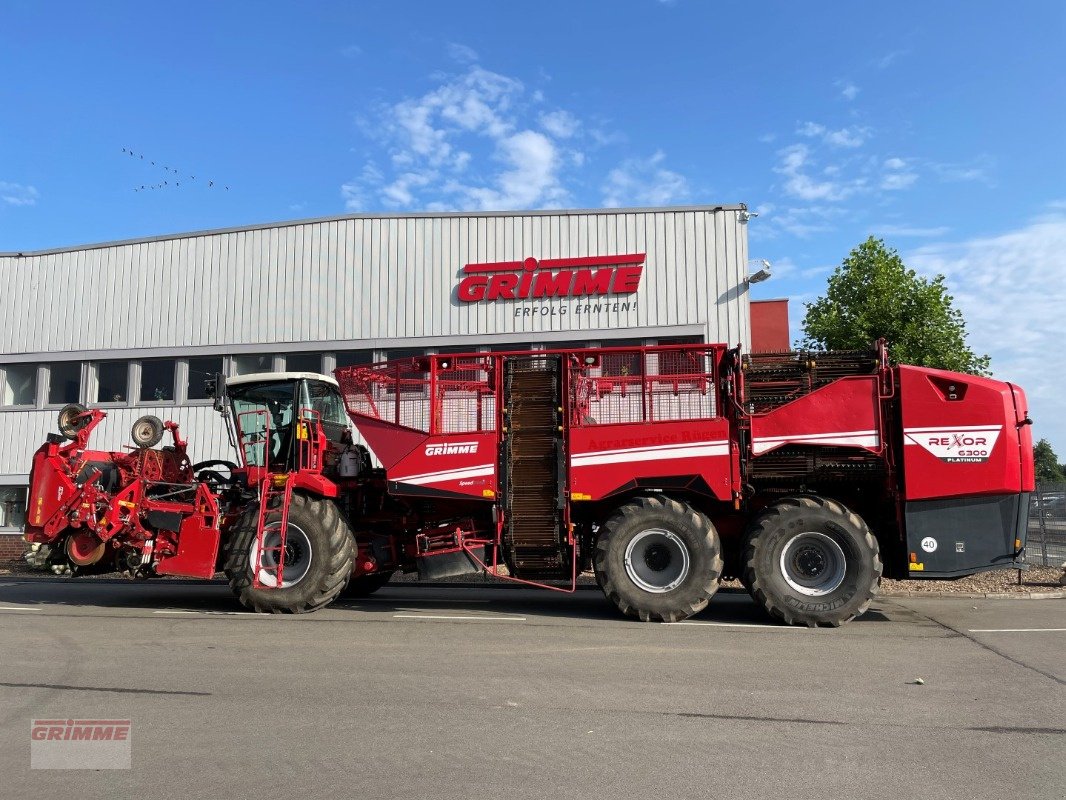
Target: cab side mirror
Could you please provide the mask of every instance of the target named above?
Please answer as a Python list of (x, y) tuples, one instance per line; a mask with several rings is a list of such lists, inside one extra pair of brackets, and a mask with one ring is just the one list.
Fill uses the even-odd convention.
[(221, 373), (217, 373), (211, 378), (205, 380), (205, 391), (207, 395), (213, 399), (213, 407), (215, 411), (222, 412), (225, 408), (225, 377)]

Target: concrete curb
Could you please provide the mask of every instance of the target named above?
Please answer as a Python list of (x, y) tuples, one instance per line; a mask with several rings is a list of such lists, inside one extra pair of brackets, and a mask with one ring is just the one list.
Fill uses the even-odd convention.
[(1010, 592), (995, 593), (931, 592), (918, 592), (912, 591), (883, 594), (879, 594), (878, 598), (886, 599), (899, 598), (922, 598), (947, 599), (955, 598), (966, 599), (1026, 600), (1039, 600), (1066, 599), (1066, 591)]

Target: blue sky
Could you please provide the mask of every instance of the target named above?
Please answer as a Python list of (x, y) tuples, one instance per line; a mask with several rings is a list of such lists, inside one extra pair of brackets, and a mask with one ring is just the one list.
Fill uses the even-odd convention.
[(751, 257), (773, 261), (775, 277), (755, 287), (756, 297), (791, 297), (795, 336), (805, 300), (818, 296), (832, 267), (869, 234), (881, 236), (921, 272), (944, 272), (970, 327), (974, 349), (991, 354), (996, 375), (1025, 385), (1031, 396), (1037, 436), (1047, 436), (1066, 459), (1066, 351), (1061, 338), (1066, 299), (1066, 5), (1061, 2), (826, 4), (621, 0), (590, 2), (307, 3), (59, 4), (9, 1), (0, 6), (0, 103), (0, 252), (360, 211), (452, 210), (744, 202), (760, 214), (749, 227)]

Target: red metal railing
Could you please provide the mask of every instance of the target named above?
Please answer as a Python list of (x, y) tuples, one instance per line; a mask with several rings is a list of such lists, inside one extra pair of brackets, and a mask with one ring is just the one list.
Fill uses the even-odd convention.
[(578, 426), (713, 418), (721, 414), (716, 380), (725, 345), (669, 345), (628, 349), (611, 348), (557, 351), (520, 351), (505, 353), (428, 356), (339, 369), (335, 372), (350, 416), (368, 417), (431, 434), (468, 433), (496, 430), (498, 382), (503, 359), (561, 354), (568, 359), (568, 403), (571, 425)]

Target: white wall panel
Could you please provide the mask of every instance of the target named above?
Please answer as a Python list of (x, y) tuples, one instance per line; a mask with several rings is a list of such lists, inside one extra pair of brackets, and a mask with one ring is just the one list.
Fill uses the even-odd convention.
[[(268, 352), (384, 346), (386, 340), (414, 339), (419, 345), (478, 344), (470, 336), (493, 335), (523, 344), (550, 334), (557, 338), (601, 339), (620, 329), (702, 330), (706, 340), (748, 343), (747, 240), (741, 206), (656, 209), (344, 217), (166, 237), (20, 255), (0, 253), (0, 361), (87, 360), (86, 352), (106, 351), (111, 358), (136, 358), (141, 354), (195, 355), (199, 352)], [(630, 302), (629, 310), (573, 314), (579, 299), (460, 303), (454, 293), (465, 263), (632, 253), (648, 253), (641, 285), (637, 294), (581, 299), (580, 303)], [(99, 441), (101, 448), (124, 444), (132, 420), (144, 412), (177, 419), (187, 427), (198, 457), (218, 454), (221, 428), (209, 408), (160, 409), (138, 408), (112, 410)], [(54, 426), (55, 411), (0, 412), (0, 475), (28, 472), (28, 457)], [(569, 314), (540, 314), (540, 309), (565, 307)], [(539, 313), (515, 316), (515, 309), (525, 306)]]

